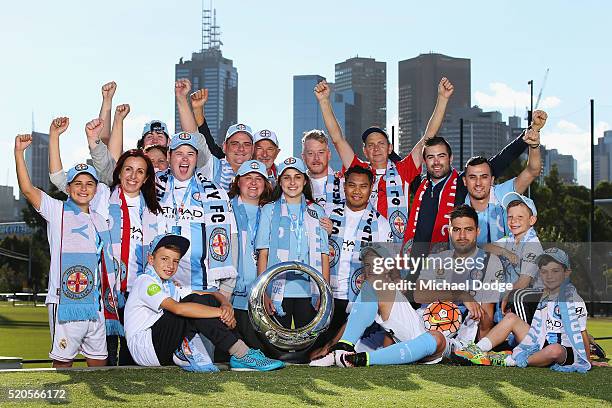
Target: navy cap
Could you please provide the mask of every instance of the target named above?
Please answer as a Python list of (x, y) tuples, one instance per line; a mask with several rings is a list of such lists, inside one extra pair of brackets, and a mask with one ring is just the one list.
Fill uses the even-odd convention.
[(149, 246), (150, 252), (151, 254), (157, 250), (160, 247), (171, 245), (178, 247), (180, 249), (181, 257), (185, 255), (188, 250), (190, 245), (190, 241), (186, 238), (180, 235), (175, 234), (171, 233), (167, 233), (159, 235), (153, 239)]

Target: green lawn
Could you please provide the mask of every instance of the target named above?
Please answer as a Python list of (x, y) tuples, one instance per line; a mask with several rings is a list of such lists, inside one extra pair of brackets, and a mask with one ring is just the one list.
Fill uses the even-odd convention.
[[(62, 388), (68, 390), (71, 403), (78, 405), (123, 404), (155, 406), (193, 406), (197, 405), (222, 406), (286, 406), (290, 405), (371, 406), (407, 405), (412, 406), (489, 406), (545, 406), (549, 405), (584, 406), (610, 406), (612, 402), (611, 368), (595, 368), (586, 375), (556, 373), (546, 369), (509, 369), (494, 367), (412, 366), (375, 367), (354, 369), (317, 369), (301, 366), (294, 366), (273, 373), (246, 373), (224, 372), (216, 374), (195, 374), (183, 372), (177, 368), (159, 369), (131, 369), (91, 371), (0, 373), (0, 391), (10, 387)], [(29, 307), (15, 308), (3, 304), (0, 308), (0, 355), (19, 356), (26, 358), (47, 358), (49, 339), (46, 309)], [(594, 319), (589, 322), (589, 330), (596, 336), (612, 336), (612, 319)], [(612, 341), (600, 342), (612, 355)], [(7, 406), (4, 402), (0, 395), (0, 405)]]

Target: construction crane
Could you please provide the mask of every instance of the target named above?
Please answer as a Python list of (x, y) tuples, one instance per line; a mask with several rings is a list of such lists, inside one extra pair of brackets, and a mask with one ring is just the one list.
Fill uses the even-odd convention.
[(545, 72), (541, 87), (537, 97), (536, 103), (534, 109), (537, 109), (541, 100), (542, 95), (544, 88), (546, 84), (547, 78), (550, 70), (548, 67)]

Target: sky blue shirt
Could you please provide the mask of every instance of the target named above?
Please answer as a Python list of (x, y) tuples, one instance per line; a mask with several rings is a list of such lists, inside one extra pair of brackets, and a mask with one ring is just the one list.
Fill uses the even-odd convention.
[[(245, 254), (239, 254), (242, 258), (242, 270), (238, 270), (238, 275), (237, 284), (232, 301), (234, 308), (244, 310), (248, 310), (248, 299), (253, 283), (257, 277), (257, 268), (255, 260), (251, 255), (254, 250), (252, 243), (254, 238), (247, 234), (246, 242), (243, 242), (246, 246)], [(246, 203), (241, 203), (244, 207), (248, 220), (248, 231), (254, 230), (257, 219), (257, 214), (258, 206)], [(242, 226), (238, 225), (238, 229), (241, 230)], [(236, 221), (239, 222), (239, 217), (236, 217)], [(243, 239), (240, 235), (239, 239)]]

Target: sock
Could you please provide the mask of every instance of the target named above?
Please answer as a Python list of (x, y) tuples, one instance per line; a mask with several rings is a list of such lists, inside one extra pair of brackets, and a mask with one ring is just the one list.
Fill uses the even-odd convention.
[(511, 367), (516, 366), (516, 363), (514, 359), (513, 359), (511, 355), (510, 355), (506, 357), (505, 362), (507, 367)]
[(486, 337), (484, 337), (477, 343), (476, 344), (483, 352), (487, 352), (491, 350), (493, 347), (493, 346), (490, 340)]
[(359, 340), (367, 328), (374, 322), (378, 309), (378, 302), (373, 300), (363, 301), (359, 296), (353, 305), (351, 312), (348, 317), (346, 327), (342, 337), (340, 341), (350, 342), (353, 346)]
[(238, 358), (242, 358), (248, 353), (249, 349), (249, 348), (243, 341), (239, 339), (229, 348), (228, 353)]
[(173, 360), (174, 364), (180, 367), (188, 366), (190, 365), (189, 362), (181, 360), (173, 353)]
[(406, 364), (418, 361), (427, 356), (431, 355), (435, 352), (437, 345), (436, 340), (432, 334), (426, 332), (413, 339), (392, 345), (369, 353), (369, 365), (376, 365)]

